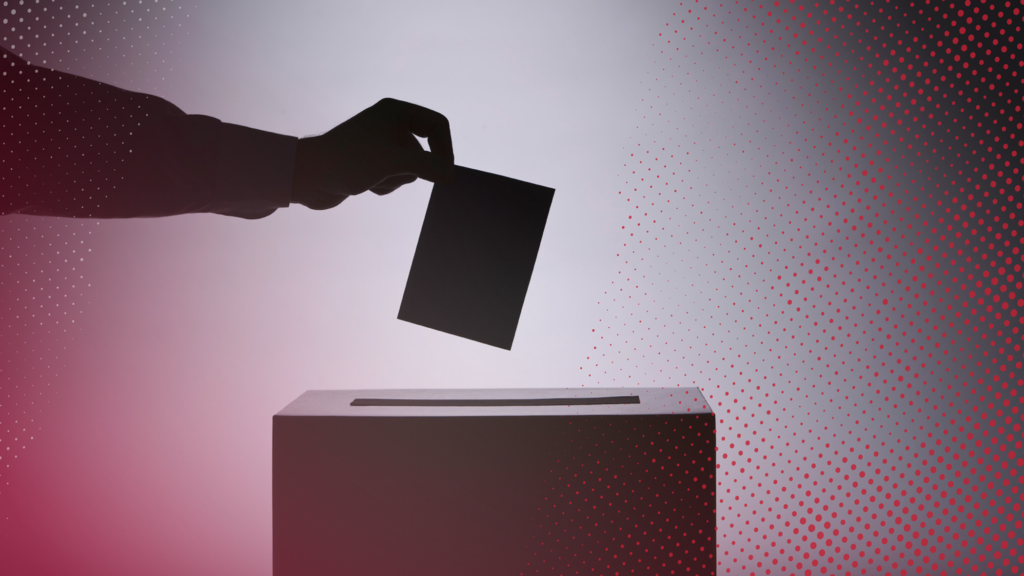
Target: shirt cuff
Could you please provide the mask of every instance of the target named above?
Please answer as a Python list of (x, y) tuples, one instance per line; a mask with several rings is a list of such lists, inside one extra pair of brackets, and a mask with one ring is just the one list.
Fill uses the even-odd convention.
[(216, 182), (217, 197), (206, 209), (211, 212), (250, 219), (261, 218), (273, 213), (277, 208), (289, 206), (290, 201), (298, 138), (264, 131), (234, 124), (222, 123), (220, 127), (220, 146)]

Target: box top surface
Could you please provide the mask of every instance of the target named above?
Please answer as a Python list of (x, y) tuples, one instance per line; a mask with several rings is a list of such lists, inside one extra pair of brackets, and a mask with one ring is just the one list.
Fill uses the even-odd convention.
[(402, 417), (429, 417), (546, 416), (703, 414), (713, 413), (698, 388), (582, 388), (578, 389), (474, 389), (418, 390), (308, 390), (279, 412), (276, 416)]

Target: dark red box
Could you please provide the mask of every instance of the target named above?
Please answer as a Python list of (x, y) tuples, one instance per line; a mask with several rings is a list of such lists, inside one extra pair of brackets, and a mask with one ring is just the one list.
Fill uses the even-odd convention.
[(273, 481), (274, 575), (279, 576), (328, 574), (399, 575), (647, 574), (715, 574), (715, 417), (698, 389), (585, 389), (307, 391), (273, 418)]

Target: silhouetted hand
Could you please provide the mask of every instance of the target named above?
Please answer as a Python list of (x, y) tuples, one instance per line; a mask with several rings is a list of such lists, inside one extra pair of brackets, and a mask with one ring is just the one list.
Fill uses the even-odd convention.
[[(292, 201), (317, 210), (332, 208), (349, 196), (370, 190), (377, 194), (387, 194), (419, 177), (432, 182), (450, 182), (455, 174), (451, 137), (447, 119), (441, 114), (417, 105), (388, 98), (380, 101), (324, 134), (299, 140), (293, 180)], [(424, 151), (414, 135), (427, 138), (431, 152)]]

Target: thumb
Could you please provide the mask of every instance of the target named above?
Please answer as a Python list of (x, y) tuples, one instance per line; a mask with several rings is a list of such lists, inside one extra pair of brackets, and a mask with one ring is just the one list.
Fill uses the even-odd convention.
[(453, 162), (446, 160), (438, 155), (427, 151), (402, 148), (393, 150), (393, 167), (391, 175), (406, 174), (413, 174), (418, 177), (436, 183), (451, 183), (455, 177), (455, 166)]

